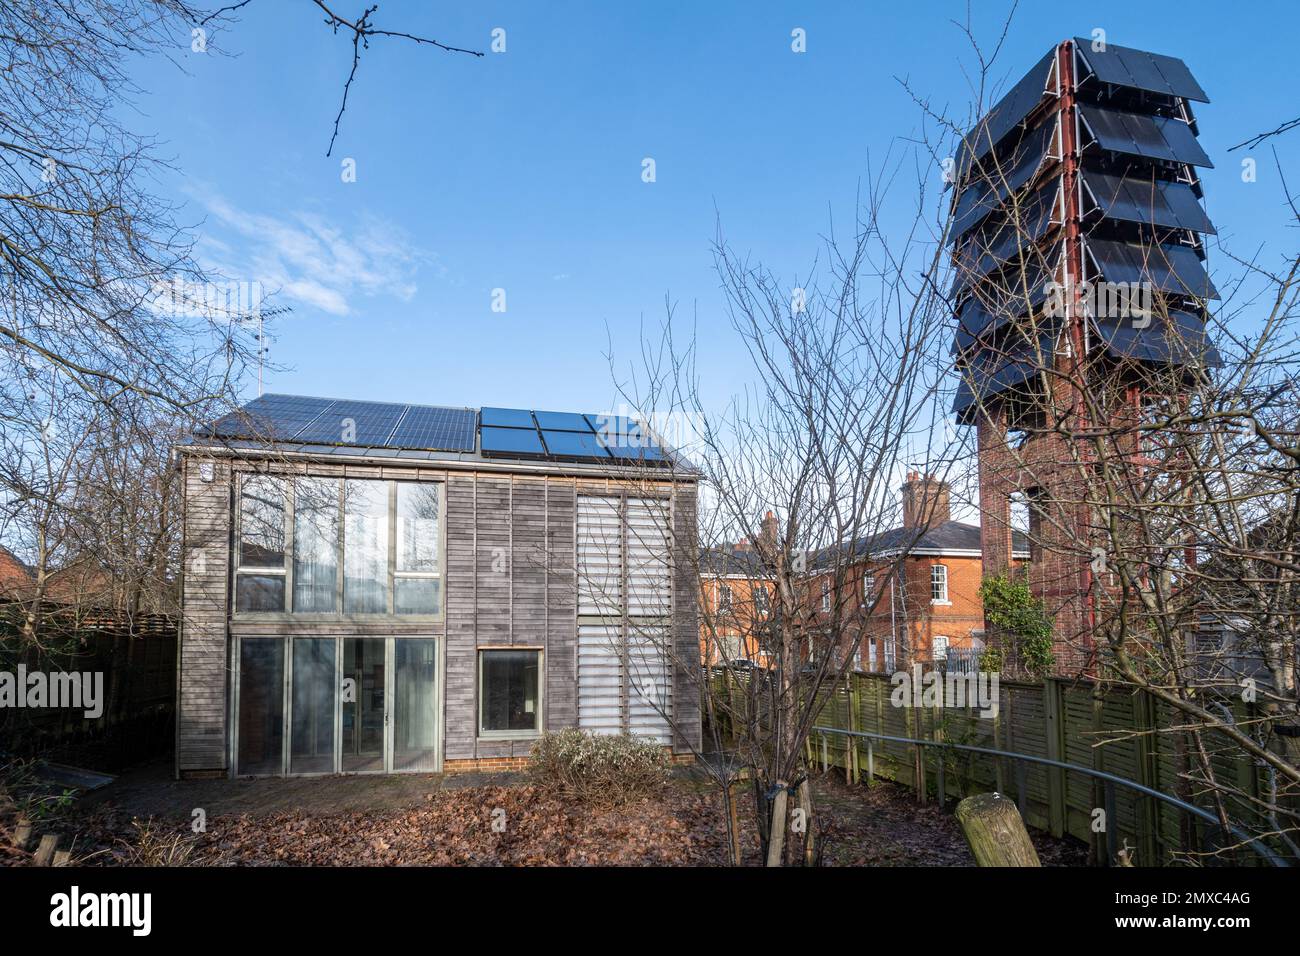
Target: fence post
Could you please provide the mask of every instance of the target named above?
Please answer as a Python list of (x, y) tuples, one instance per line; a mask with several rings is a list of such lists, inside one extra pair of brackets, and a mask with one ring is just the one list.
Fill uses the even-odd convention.
[[(1064, 700), (1061, 686), (1057, 680), (1049, 677), (1044, 680), (1044, 712), (1046, 720), (1046, 751), (1049, 759), (1065, 762), (1064, 715)], [(1066, 828), (1066, 770), (1059, 768), (1048, 768), (1047, 777), (1049, 832), (1056, 837), (1062, 837)]]
[[(848, 729), (855, 732), (859, 730), (858, 712), (860, 697), (857, 682), (857, 675), (851, 672), (848, 679), (849, 697)], [(851, 782), (855, 785), (859, 783), (859, 767), (858, 738), (850, 735), (847, 739), (850, 749), (850, 760)]]
[[(1137, 737), (1137, 781), (1146, 786), (1156, 788), (1157, 762), (1159, 737), (1155, 714), (1154, 700), (1146, 692), (1140, 692), (1134, 702), (1135, 728), (1143, 732)], [(1137, 799), (1137, 819), (1142, 831), (1137, 834), (1139, 851), (1144, 855), (1138, 862), (1145, 866), (1154, 865), (1157, 857), (1157, 841), (1160, 810), (1155, 799), (1140, 794)]]

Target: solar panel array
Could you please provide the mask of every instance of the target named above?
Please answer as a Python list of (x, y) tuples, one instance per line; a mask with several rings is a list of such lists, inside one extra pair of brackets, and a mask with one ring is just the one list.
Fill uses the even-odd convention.
[(627, 465), (637, 462), (668, 463), (669, 455), (644, 425), (629, 417), (489, 407), (480, 410), (268, 394), (255, 399), (236, 412), (221, 418), (205, 431), (208, 436), (222, 439), (292, 444), (313, 452), (359, 452), (396, 454), (401, 451), (470, 453), (480, 450), (484, 457), (594, 462)]
[(482, 409), (481, 450), (486, 457), (515, 457), (520, 456), (628, 465), (638, 462), (661, 464), (670, 460), (666, 451), (642, 424), (624, 416), (586, 414), (486, 407)]
[(340, 446), (466, 452), (474, 452), (477, 415), (474, 409), (438, 407), (267, 394), (248, 403), (239, 410), (218, 420), (209, 430), (212, 437), (321, 446)]
[[(1203, 235), (1215, 230), (1202, 207), (1198, 169), (1214, 165), (1199, 142), (1189, 100), (1207, 101), (1205, 94), (1181, 59), (1077, 39), (1056, 48), (1036, 64), (964, 137), (957, 163), (951, 234), (955, 275), (952, 291), (958, 327), (953, 349), (962, 381), (954, 407), (961, 421), (972, 421), (979, 399), (1034, 387), (1039, 366), (1025, 343), (1040, 344), (1040, 330), (1054, 331), (1054, 313), (1048, 314), (1048, 287), (1065, 288), (1067, 281), (1136, 285), (1155, 296), (1155, 312), (1170, 318), (1120, 329), (1103, 329), (1103, 308), (1087, 317), (1099, 334), (1091, 340), (1113, 357), (1144, 362), (1173, 362), (1187, 352), (1217, 361), (1205, 333), (1207, 301), (1218, 296), (1205, 267)], [(1076, 224), (1082, 237), (1083, 271), (1078, 274), (1065, 253), (1068, 227)], [(1071, 93), (1075, 108), (1069, 109), (1063, 93)]]

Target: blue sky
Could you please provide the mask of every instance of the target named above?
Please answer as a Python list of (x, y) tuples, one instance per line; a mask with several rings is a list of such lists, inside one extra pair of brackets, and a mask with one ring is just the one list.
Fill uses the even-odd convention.
[[(965, 3), (932, 0), (922, 3), (382, 3), (377, 24), (487, 51), (494, 27), (506, 30), (506, 52), (477, 59), (379, 38), (363, 58), (332, 158), (324, 155), (350, 60), (350, 42), (330, 34), (306, 0), (254, 0), (220, 42), (230, 56), (179, 52), (178, 67), (159, 60), (139, 68), (136, 129), (155, 135), (178, 171), (162, 184), (196, 226), (201, 257), (233, 277), (277, 287), (294, 312), (276, 323), (272, 359), (288, 367), (267, 377), (269, 391), (442, 404), (602, 410), (615, 399), (605, 354), (609, 332), (618, 361), (633, 358), (641, 322), (658, 323), (668, 296), (684, 315), (699, 314), (700, 372), (712, 401), (721, 402), (747, 380), (750, 371), (723, 314), (710, 251), (717, 213), (729, 240), (785, 277), (807, 269), (833, 208), (842, 219), (871, 166), (921, 128), (921, 114), (897, 80), (906, 77), (917, 90), (963, 115), (971, 102), (969, 46), (951, 20), (965, 18)], [(1214, 101), (1198, 109), (1202, 142), (1218, 167), (1205, 175), (1208, 212), (1233, 250), (1274, 259), (1295, 245), (1271, 153), (1257, 150), (1258, 182), (1241, 182), (1240, 157), (1226, 147), (1300, 113), (1292, 76), (1298, 7), (1284, 2), (1148, 4), (1113, 2), (1023, 4), (1015, 17), (993, 79), (1009, 85), (1060, 39), (1104, 27), (1109, 42), (1181, 56)], [(973, 26), (983, 40), (994, 43), (1007, 3), (978, 3)], [(1274, 141), (1285, 168), (1298, 169), (1300, 130)], [(806, 30), (807, 53), (791, 52), (791, 30)], [(642, 182), (643, 158), (655, 159), (656, 182)], [(343, 160), (356, 160), (356, 182), (342, 182)], [(506, 290), (506, 312), (491, 311), (495, 288)], [(338, 0), (337, 12), (355, 16), (363, 3)]]

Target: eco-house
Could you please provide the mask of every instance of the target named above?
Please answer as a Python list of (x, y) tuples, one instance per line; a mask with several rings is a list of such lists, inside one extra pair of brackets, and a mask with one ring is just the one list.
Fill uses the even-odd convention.
[(267, 394), (195, 434), (178, 451), (184, 486), (184, 566), (176, 763), (178, 775), (288, 775), (491, 769), (521, 766), (543, 731), (572, 727), (651, 737), (685, 759), (699, 743), (698, 582), (684, 546), (696, 535), (697, 476), (644, 425), (628, 417), (496, 408), (466, 409)]

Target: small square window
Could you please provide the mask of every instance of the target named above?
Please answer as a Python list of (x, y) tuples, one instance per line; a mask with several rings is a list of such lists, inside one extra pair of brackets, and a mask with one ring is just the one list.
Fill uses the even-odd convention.
[(281, 612), (285, 610), (285, 575), (239, 573), (236, 580), (236, 610), (243, 612)]
[(541, 733), (540, 671), (541, 651), (510, 649), (480, 652), (480, 733), (489, 736), (528, 736)]

